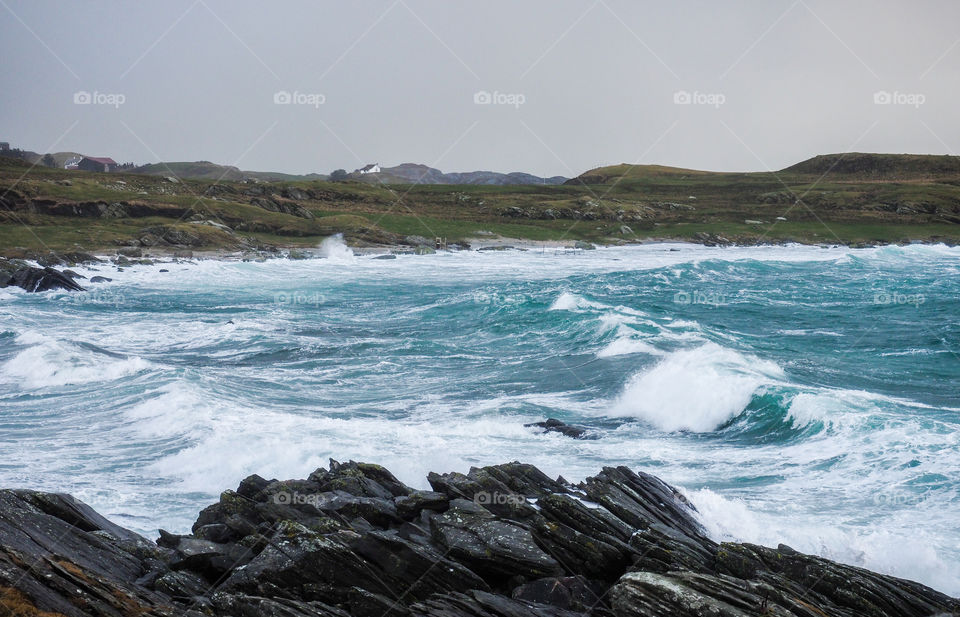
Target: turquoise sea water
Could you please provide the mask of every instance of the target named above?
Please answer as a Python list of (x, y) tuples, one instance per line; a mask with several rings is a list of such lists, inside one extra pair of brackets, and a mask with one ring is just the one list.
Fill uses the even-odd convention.
[[(798, 247), (718, 248), (660, 244), (573, 253), (545, 251), (443, 254), (376, 260), (335, 247), (326, 259), (256, 263), (214, 261), (93, 271), (115, 280), (76, 294), (0, 290), (0, 485), (71, 492), (122, 524), (154, 537), (158, 527), (185, 532), (202, 508), (249, 473), (281, 478), (304, 477), (330, 457), (382, 463), (410, 485), (426, 488), (425, 473), (517, 460), (535, 463), (548, 473), (575, 481), (615, 463), (654, 473), (688, 493), (714, 537), (790, 546), (923, 582), (960, 595), (960, 250), (936, 245), (863, 249)], [(521, 425), (549, 416), (590, 427), (597, 439), (579, 440), (535, 433)]]

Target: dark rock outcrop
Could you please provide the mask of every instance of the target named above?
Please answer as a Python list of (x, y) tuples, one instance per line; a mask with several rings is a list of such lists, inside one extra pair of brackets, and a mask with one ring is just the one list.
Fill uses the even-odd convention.
[(40, 268), (31, 266), (21, 260), (8, 260), (0, 259), (0, 288), (11, 286), (17, 286), (29, 292), (39, 292), (57, 289), (64, 289), (70, 291), (84, 291), (83, 287), (76, 283), (70, 275), (50, 267), (44, 267)]
[(548, 418), (546, 421), (524, 424), (525, 427), (536, 427), (544, 429), (544, 432), (556, 432), (575, 439), (582, 439), (587, 437), (587, 430), (583, 428), (565, 423), (555, 418)]
[(253, 474), (202, 511), (188, 536), (161, 531), (156, 544), (116, 526), (70, 496), (16, 490), (0, 491), (0, 614), (134, 615), (325, 617), (368, 616), (440, 617), (703, 616), (775, 615), (779, 616), (908, 617), (960, 613), (960, 602), (922, 585), (797, 552), (783, 545), (775, 549), (747, 544), (717, 543), (706, 537), (692, 505), (678, 491), (651, 475), (611, 467), (577, 485), (552, 479), (533, 466), (515, 463), (471, 469), (468, 473), (429, 474), (432, 492), (408, 488), (382, 466), (331, 461), (329, 469), (318, 469), (305, 480), (269, 480)]

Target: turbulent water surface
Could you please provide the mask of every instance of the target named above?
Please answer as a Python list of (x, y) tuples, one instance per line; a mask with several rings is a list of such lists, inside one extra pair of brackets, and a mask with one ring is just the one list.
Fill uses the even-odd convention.
[[(281, 478), (304, 477), (330, 457), (382, 463), (411, 485), (426, 488), (425, 474), (520, 459), (575, 481), (615, 463), (654, 473), (687, 492), (714, 538), (777, 543), (924, 582), (949, 593), (960, 595), (960, 248), (917, 246), (857, 250), (786, 247), (713, 249), (693, 246), (648, 245), (571, 254), (546, 251), (444, 254), (376, 260), (333, 249), (327, 259), (249, 263), (213, 261), (99, 271), (115, 280), (81, 293), (0, 293), (0, 485), (72, 492), (122, 524), (154, 536), (157, 526), (184, 532), (202, 508), (249, 473)], [(597, 440), (537, 434), (521, 425), (549, 416), (592, 428)]]

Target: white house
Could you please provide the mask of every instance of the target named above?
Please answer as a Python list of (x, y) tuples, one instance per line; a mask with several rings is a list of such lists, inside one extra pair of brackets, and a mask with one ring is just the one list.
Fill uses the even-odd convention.
[(377, 173), (381, 173), (381, 168), (379, 164), (373, 163), (375, 164), (369, 164), (355, 171), (361, 174)]

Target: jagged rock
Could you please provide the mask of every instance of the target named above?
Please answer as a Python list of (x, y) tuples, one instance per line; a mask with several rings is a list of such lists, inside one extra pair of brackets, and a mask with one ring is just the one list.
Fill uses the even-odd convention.
[(666, 574), (647, 572), (635, 572), (624, 575), (610, 593), (610, 603), (617, 617), (659, 617), (663, 615), (671, 615), (679, 617), (699, 617), (707, 615), (718, 617), (745, 617), (757, 615), (769, 615), (775, 617), (783, 617), (799, 615), (828, 615), (819, 611), (790, 612), (771, 600), (775, 593), (771, 588), (730, 577), (718, 577), (681, 572)]
[(282, 213), (301, 218), (310, 219), (314, 219), (314, 214), (302, 206), (273, 196), (275, 198), (255, 197), (250, 200), (250, 204), (272, 212)]
[(586, 437), (587, 430), (583, 428), (567, 424), (555, 418), (548, 418), (546, 421), (524, 424), (525, 427), (536, 427), (543, 428), (545, 432), (556, 432), (575, 439), (582, 439)]
[(449, 511), (430, 520), (434, 539), (448, 550), (451, 557), (463, 563), (483, 576), (498, 580), (518, 576), (533, 578), (562, 574), (562, 569), (559, 563), (537, 546), (529, 529), (513, 521), (499, 520), (483, 508), (467, 501), (458, 499), (451, 502)]
[(531, 465), (513, 463), (470, 469), (468, 473), (429, 474), (434, 491), (413, 491), (380, 465), (331, 461), (328, 469), (318, 469), (305, 480), (269, 480), (253, 474), (201, 512), (189, 536), (162, 531), (156, 544), (116, 526), (70, 496), (20, 491), (0, 491), (0, 614), (29, 615), (44, 610), (74, 617), (82, 615), (182, 617), (271, 616), (283, 617), (410, 616), (448, 617), (678, 616), (912, 617), (960, 613), (960, 602), (919, 584), (802, 554), (782, 545), (775, 549), (746, 544), (718, 544), (704, 535), (693, 509), (678, 491), (656, 478), (621, 467), (609, 468), (577, 485), (550, 478)]
[(580, 573), (588, 577), (612, 582), (622, 574), (631, 561), (632, 552), (628, 546), (618, 542), (607, 542), (602, 539), (583, 533), (562, 523), (542, 517), (536, 517), (531, 524), (532, 533), (537, 544), (542, 547), (568, 571)]
[(427, 238), (422, 236), (416, 235), (406, 236), (403, 240), (404, 244), (416, 247), (421, 246), (432, 246), (433, 242)]
[(685, 535), (696, 537), (706, 537), (702, 527), (693, 517), (694, 507), (681, 493), (658, 478), (642, 472), (636, 473), (625, 467), (621, 466), (616, 468), (606, 467), (595, 477), (586, 479), (583, 485), (584, 491), (594, 501), (604, 506), (612, 513), (623, 521), (635, 528), (646, 528), (652, 523), (658, 522)]
[(0, 259), (0, 288), (11, 286), (17, 286), (29, 292), (39, 292), (57, 289), (62, 289), (70, 291), (84, 291), (83, 287), (74, 282), (72, 278), (51, 267), (38, 268), (31, 266), (19, 260), (10, 260)]
[(309, 480), (317, 482), (322, 491), (340, 490), (357, 496), (374, 497), (387, 499), (410, 494), (412, 490), (399, 481), (390, 472), (380, 465), (353, 462), (341, 463), (331, 459), (328, 470), (318, 469), (309, 476)]
[(206, 594), (210, 588), (210, 583), (198, 574), (185, 571), (169, 571), (161, 574), (153, 579), (151, 588), (181, 601), (188, 601), (192, 598)]
[(239, 594), (214, 593), (211, 598), (211, 606), (215, 614), (232, 617), (352, 617), (349, 612), (315, 601), (307, 602), (284, 598), (268, 598)]
[(35, 261), (42, 267), (51, 267), (55, 266), (66, 265), (66, 260), (53, 252), (47, 254), (40, 257)]
[(550, 605), (563, 609), (584, 613), (604, 608), (604, 602), (605, 586), (589, 580), (582, 576), (571, 576), (540, 579), (520, 586), (513, 590), (511, 595), (513, 599)]
[(585, 614), (550, 606), (480, 591), (471, 591), (467, 593), (454, 593), (434, 596), (427, 600), (410, 607), (410, 614), (417, 617), (572, 617)]
[(699, 243), (709, 247), (725, 247), (734, 244), (731, 240), (717, 234), (704, 232), (698, 232), (692, 237)]
[[(161, 557), (160, 549), (145, 539), (108, 521), (88, 506), (69, 496), (22, 490), (1, 490), (0, 495), (0, 589), (15, 589), (34, 610), (48, 611), (70, 616), (99, 615), (122, 617), (132, 612), (156, 610), (158, 614), (173, 615), (174, 608), (168, 598), (135, 584), (144, 572), (144, 561)], [(0, 600), (0, 614), (6, 614), (5, 600)]]
[(96, 283), (111, 282), (113, 279), (106, 277), (101, 276), (97, 275), (99, 276), (94, 276), (89, 279), (90, 284), (91, 283)]
[(421, 511), (425, 510), (443, 511), (447, 509), (449, 502), (449, 497), (445, 494), (432, 491), (414, 491), (407, 495), (398, 496), (394, 498), (395, 505), (398, 513), (402, 518), (409, 520), (419, 515)]

